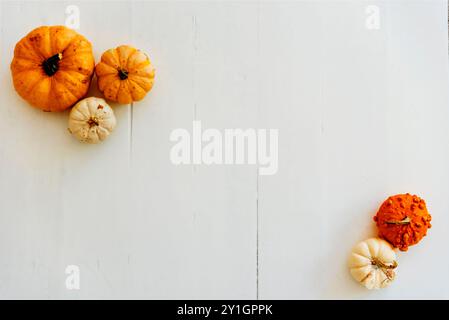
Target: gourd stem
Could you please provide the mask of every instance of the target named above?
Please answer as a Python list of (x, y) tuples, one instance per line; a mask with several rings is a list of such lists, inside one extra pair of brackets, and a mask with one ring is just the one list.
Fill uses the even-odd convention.
[(95, 126), (98, 126), (99, 124), (99, 122), (97, 118), (95, 117), (91, 117), (87, 122), (87, 123), (89, 126), (89, 128), (91, 128)]
[(390, 270), (395, 269), (398, 265), (396, 261), (394, 261), (393, 260), (392, 265), (387, 265), (377, 259), (374, 259), (370, 262), (374, 265), (381, 269), (381, 270), (389, 280), (392, 280), (392, 277), (391, 272), (387, 272)]
[(372, 262), (372, 264), (377, 266), (383, 269), (395, 269), (397, 266), (397, 262), (395, 261), (392, 262), (392, 265), (387, 265), (381, 261), (380, 261), (377, 259), (373, 259)]
[(410, 224), (411, 221), (409, 217), (407, 215), (407, 217), (400, 221), (393, 220), (391, 221), (386, 221), (387, 224), (391, 224), (400, 225)]
[(62, 58), (62, 53), (59, 53), (49, 58), (42, 63), (42, 67), (47, 75), (50, 76), (54, 75), (58, 70), (59, 68), (59, 62)]
[(128, 77), (128, 73), (127, 71), (123, 69), (119, 69), (118, 72), (119, 78), (122, 80), (126, 80)]

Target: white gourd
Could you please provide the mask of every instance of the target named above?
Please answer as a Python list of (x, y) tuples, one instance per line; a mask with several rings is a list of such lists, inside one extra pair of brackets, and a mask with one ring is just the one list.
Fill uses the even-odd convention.
[(89, 97), (78, 102), (72, 109), (69, 116), (69, 132), (79, 140), (83, 142), (94, 144), (98, 143), (106, 139), (114, 129), (116, 125), (116, 119), (112, 108), (108, 105), (104, 99), (93, 97)]
[(391, 245), (385, 240), (378, 238), (372, 238), (361, 242), (354, 247), (350, 255), (348, 263), (350, 270), (350, 272), (354, 279), (362, 285), (369, 289), (378, 289), (386, 287), (395, 279), (397, 263), (396, 260), (396, 255)]

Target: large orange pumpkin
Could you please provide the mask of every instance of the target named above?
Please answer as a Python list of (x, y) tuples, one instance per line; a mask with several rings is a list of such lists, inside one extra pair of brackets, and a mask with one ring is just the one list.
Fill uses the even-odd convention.
[(11, 69), (14, 86), (19, 95), (32, 105), (45, 111), (62, 111), (70, 107), (87, 94), (89, 88), (95, 64), (91, 44), (86, 38), (74, 31), (63, 26), (43, 26), (33, 30), (16, 44)]
[(123, 45), (113, 49), (111, 49), (103, 53), (100, 63), (96, 66), (95, 71), (98, 78), (98, 85), (99, 89), (107, 99), (121, 103), (126, 104), (143, 99), (147, 93), (151, 90), (154, 81), (155, 71), (153, 66), (149, 58), (145, 53), (130, 46)]

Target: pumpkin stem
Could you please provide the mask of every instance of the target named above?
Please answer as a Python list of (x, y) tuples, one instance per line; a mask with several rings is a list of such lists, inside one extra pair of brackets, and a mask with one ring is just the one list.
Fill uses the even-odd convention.
[(386, 275), (387, 279), (392, 280), (393, 276), (392, 271), (390, 270), (396, 269), (398, 265), (396, 261), (393, 261), (391, 265), (388, 265), (384, 263), (379, 260), (374, 258), (373, 260), (372, 258), (371, 264), (374, 265), (382, 270), (382, 272)]
[(372, 264), (378, 266), (379, 268), (386, 269), (395, 269), (398, 265), (396, 261), (392, 261), (394, 262), (390, 265), (388, 265), (379, 260), (374, 258), (371, 262)]
[(118, 71), (119, 78), (122, 80), (126, 80), (128, 77), (128, 72), (126, 70), (120, 69)]
[(97, 118), (95, 117), (91, 117), (87, 122), (87, 123), (89, 126), (89, 128), (91, 128), (95, 126), (98, 126), (99, 124), (99, 122)]
[(48, 76), (52, 76), (53, 75), (58, 71), (59, 67), (59, 62), (62, 58), (62, 53), (59, 53), (49, 58), (42, 63), (42, 68), (43, 66), (44, 71)]
[(400, 225), (410, 224), (411, 221), (409, 217), (407, 215), (407, 217), (400, 221), (394, 221), (396, 220), (390, 221), (386, 221), (387, 224), (391, 224)]

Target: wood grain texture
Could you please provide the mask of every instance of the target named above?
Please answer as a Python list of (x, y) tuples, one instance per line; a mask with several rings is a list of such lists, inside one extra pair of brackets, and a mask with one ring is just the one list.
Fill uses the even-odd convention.
[[(261, 49), (265, 58), (272, 57), (273, 76), (265, 82), (261, 92), (263, 102), (260, 113), (265, 117), (264, 126), (281, 128), (279, 154), (281, 168), (276, 176), (261, 179), (260, 190), (260, 298), (279, 298), (438, 298), (449, 297), (447, 287), (436, 283), (448, 283), (446, 272), (449, 257), (439, 244), (447, 242), (448, 219), (446, 213), (449, 208), (445, 195), (449, 191), (447, 162), (448, 158), (447, 143), (449, 133), (445, 123), (448, 111), (447, 82), (446, 22), (444, 2), (404, 4), (396, 2), (390, 5), (378, 3), (381, 17), (379, 30), (368, 30), (365, 26), (365, 4), (361, 2), (308, 5), (285, 4), (281, 5), (266, 4), (261, 7)], [(427, 200), (435, 221), (434, 227), (420, 245), (399, 256), (398, 280), (387, 290), (369, 293), (350, 279), (346, 264), (348, 249), (365, 238), (376, 235), (372, 218), (381, 203), (388, 195), (406, 192), (418, 193)], [(429, 261), (438, 262), (432, 268), (439, 280), (431, 281), (427, 277), (416, 279), (417, 270), (425, 270)], [(301, 40), (301, 47), (292, 40), (291, 35)], [(283, 96), (283, 103), (272, 107)], [(314, 35), (307, 30), (317, 30)]]
[[(0, 1), (0, 195), (0, 298), (88, 299), (101, 298), (197, 299), (402, 298), (449, 298), (449, 255), (444, 244), (449, 241), (449, 172), (448, 83), (447, 0), (370, 2), (380, 9), (380, 29), (367, 29), (365, 1), (193, 1), (189, 2), (171, 1)], [(44, 24), (64, 24), (66, 6), (74, 4), (80, 8), (80, 32), (93, 43), (96, 62), (103, 51), (121, 44), (130, 44), (148, 53), (156, 68), (155, 87), (143, 101), (129, 105), (113, 105), (118, 121), (117, 129), (104, 144), (93, 146), (80, 144), (67, 133), (68, 113), (50, 114), (31, 108), (14, 91), (9, 70), (15, 43), (34, 27)], [(345, 262), (353, 244), (375, 234), (372, 218), (378, 206), (389, 194), (414, 192), (426, 199), (435, 223), (427, 238), (418, 246), (400, 254), (398, 278), (390, 289), (369, 293), (351, 280)], [(279, 130), (279, 172), (274, 176), (259, 176), (255, 165), (173, 165), (170, 161), (170, 133), (177, 128), (191, 129), (193, 120), (200, 120), (204, 128), (273, 128)], [(72, 264), (81, 267), (81, 290), (66, 290), (65, 267)], [(93, 86), (90, 95), (101, 95)]]

